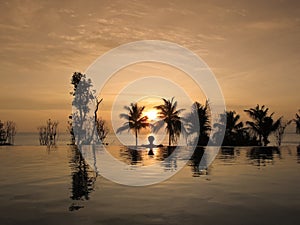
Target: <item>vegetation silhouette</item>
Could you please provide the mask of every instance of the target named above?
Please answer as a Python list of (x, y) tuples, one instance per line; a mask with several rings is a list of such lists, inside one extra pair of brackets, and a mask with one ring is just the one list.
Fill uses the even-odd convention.
[(287, 121), (283, 121), (283, 119), (281, 119), (279, 125), (277, 129), (275, 130), (274, 135), (276, 139), (277, 146), (281, 146), (282, 140), (284, 136), (285, 130), (288, 125), (291, 124), (292, 120)]
[(138, 143), (138, 134), (140, 130), (145, 128), (149, 127), (148, 117), (147, 116), (143, 116), (143, 112), (145, 108), (145, 106), (141, 106), (141, 107), (136, 103), (131, 103), (130, 106), (124, 106), (124, 109), (128, 111), (128, 113), (123, 113), (119, 115), (120, 117), (126, 119), (127, 122), (124, 123), (123, 126), (117, 129), (117, 133), (121, 133), (126, 130), (130, 131), (132, 129), (135, 135), (135, 144), (137, 147)]
[(162, 99), (164, 103), (160, 105), (153, 107), (158, 110), (158, 115), (159, 121), (156, 122), (153, 126), (153, 131), (154, 133), (158, 132), (166, 123), (166, 129), (168, 136), (168, 144), (170, 147), (173, 142), (173, 144), (177, 143), (177, 141), (181, 133), (181, 131), (185, 131), (184, 127), (181, 120), (180, 113), (185, 110), (183, 109), (177, 109), (177, 101), (174, 101), (174, 97), (170, 100), (163, 98)]
[(268, 115), (269, 108), (266, 108), (264, 104), (260, 107), (258, 104), (255, 108), (251, 108), (246, 110), (244, 110), (249, 116), (252, 120), (253, 121), (247, 121), (246, 123), (249, 127), (253, 133), (253, 134), (258, 136), (259, 145), (267, 146), (270, 142), (268, 138), (270, 134), (276, 131), (280, 125), (281, 117), (278, 120), (274, 121), (272, 117), (275, 113), (270, 113), (272, 114)]
[[(245, 127), (242, 121), (240, 121), (240, 115), (238, 114), (234, 111), (226, 111), (225, 113), (220, 115), (220, 119), (219, 123), (215, 123), (213, 126), (218, 129), (218, 133), (217, 131), (215, 135), (218, 136), (225, 128), (225, 133), (223, 141), (222, 146), (253, 146), (258, 145), (258, 141), (256, 140), (256, 136), (249, 133), (249, 129)], [(225, 123), (226, 121), (226, 125), (225, 127)]]
[(294, 121), (296, 124), (296, 133), (299, 134), (300, 134), (300, 109), (297, 111), (299, 111), (299, 115), (298, 113), (296, 113)]
[(50, 119), (49, 118), (46, 122), (46, 125), (43, 125), (38, 127), (39, 137), (39, 141), (40, 145), (44, 145), (49, 146), (56, 145), (56, 140), (58, 133), (58, 126), (59, 122), (57, 121), (53, 121)]
[(188, 135), (190, 135), (197, 134), (196, 141), (197, 146), (206, 146), (208, 142), (211, 129), (211, 117), (209, 109), (209, 104), (208, 99), (203, 106), (200, 102), (194, 102), (192, 106), (191, 112), (188, 114), (184, 120), (186, 124), (186, 130)]
[(12, 145), (14, 144), (14, 140), (16, 133), (16, 126), (15, 122), (11, 121), (1, 122), (1, 119), (0, 122), (0, 145)]
[[(77, 109), (77, 113), (75, 113), (69, 116), (68, 127), (71, 137), (71, 144), (75, 144), (75, 138), (74, 127), (77, 132), (78, 140), (85, 140), (84, 144), (89, 144), (96, 141), (97, 142), (103, 143), (109, 131), (104, 120), (102, 118), (98, 118), (97, 114), (98, 112), (99, 106), (103, 99), (98, 99), (95, 95), (95, 90), (91, 88), (93, 87), (91, 79), (86, 79), (86, 75), (79, 72), (75, 72), (72, 76), (71, 81), (72, 86), (73, 84), (73, 89), (70, 93), (73, 97), (72, 105)], [(95, 103), (95, 108), (93, 117), (89, 116), (89, 113), (91, 109), (91, 103)], [(84, 126), (87, 121), (93, 122), (94, 126), (92, 128)], [(93, 140), (95, 136), (97, 140)]]

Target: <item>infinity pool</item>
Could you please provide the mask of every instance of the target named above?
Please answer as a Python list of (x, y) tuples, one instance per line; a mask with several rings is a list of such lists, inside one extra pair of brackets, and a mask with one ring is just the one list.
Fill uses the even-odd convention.
[[(181, 170), (169, 179), (160, 183), (144, 187), (133, 187), (117, 184), (102, 177), (101, 172), (93, 170), (93, 163), (88, 164), (73, 146), (60, 146), (49, 149), (43, 146), (1, 146), (0, 151), (0, 225), (19, 224), (122, 224), (233, 224), (298, 224), (300, 220), (300, 150), (295, 146), (288, 146), (280, 148), (222, 148), (213, 162), (206, 170), (199, 170), (199, 165), (204, 149), (198, 150)], [(108, 148), (114, 157), (123, 162), (134, 167), (142, 167), (157, 161), (163, 161), (168, 154), (167, 150), (163, 148), (154, 150), (152, 156), (147, 150), (135, 152), (125, 147), (113, 146)], [(177, 161), (167, 168), (177, 170)]]

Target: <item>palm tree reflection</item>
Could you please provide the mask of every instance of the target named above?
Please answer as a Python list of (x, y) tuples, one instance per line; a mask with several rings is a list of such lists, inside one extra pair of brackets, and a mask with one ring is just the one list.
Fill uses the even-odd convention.
[(203, 147), (197, 147), (194, 152), (190, 160), (189, 165), (190, 167), (191, 165), (192, 172), (194, 177), (199, 177), (201, 175), (207, 175), (207, 170), (201, 170), (199, 166), (202, 158), (204, 154), (205, 150), (205, 148)]
[(74, 201), (69, 208), (70, 211), (79, 210), (79, 209), (85, 207), (81, 205), (80, 206), (79, 201), (85, 200), (89, 200), (89, 195), (93, 190), (94, 192), (94, 184), (96, 180), (97, 174), (90, 169), (90, 168), (85, 161), (81, 153), (77, 147), (72, 145), (71, 154), (69, 165), (72, 171), (71, 175), (72, 179), (72, 183), (71, 194), (70, 198)]
[(219, 157), (222, 160), (227, 162), (230, 161), (234, 160), (236, 156), (235, 155), (235, 148), (233, 147), (223, 147), (220, 149), (220, 153), (221, 153)]
[[(177, 160), (176, 156), (172, 154), (176, 148), (175, 146), (160, 147), (150, 148), (146, 148), (142, 150), (137, 150), (133, 148), (123, 146), (120, 150), (120, 157), (122, 161), (130, 165), (139, 165), (141, 166), (153, 163), (153, 160), (158, 161), (164, 161), (162, 165), (167, 170), (176, 170), (177, 166)], [(151, 154), (148, 153), (151, 152)]]
[(277, 155), (279, 159), (280, 157), (281, 159), (281, 152), (279, 148), (277, 147), (253, 147), (247, 152), (247, 156), (253, 163), (255, 165), (259, 167), (261, 166), (265, 166), (269, 164), (273, 164), (274, 162), (274, 156)]
[(297, 151), (298, 163), (300, 163), (300, 145), (297, 146)]

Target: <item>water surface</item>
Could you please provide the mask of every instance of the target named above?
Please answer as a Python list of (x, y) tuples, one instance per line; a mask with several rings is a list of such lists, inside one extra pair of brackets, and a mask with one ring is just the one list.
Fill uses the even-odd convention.
[[(204, 149), (198, 151), (183, 169), (174, 176), (166, 181), (158, 184), (145, 187), (130, 187), (116, 184), (104, 178), (91, 169), (72, 146), (60, 146), (49, 149), (43, 146), (0, 146), (0, 206), (1, 224), (5, 225), (14, 224), (142, 224), (272, 224), (298, 224), (300, 219), (300, 150), (295, 146), (288, 146), (280, 148), (223, 148), (219, 153), (213, 163), (205, 170), (199, 170), (198, 166)], [(163, 159), (167, 154), (165, 149), (158, 149), (153, 156), (149, 156), (147, 150), (134, 153), (127, 148), (115, 146), (109, 149), (115, 157), (133, 166), (142, 166)]]

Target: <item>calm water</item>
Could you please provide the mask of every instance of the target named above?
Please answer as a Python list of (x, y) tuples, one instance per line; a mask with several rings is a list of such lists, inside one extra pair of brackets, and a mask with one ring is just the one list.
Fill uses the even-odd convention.
[[(94, 172), (85, 162), (72, 146), (59, 146), (55, 148), (48, 149), (42, 146), (0, 146), (0, 207), (0, 225), (19, 224), (163, 224), (289, 224), (299, 224), (300, 218), (300, 150), (294, 145), (280, 148), (223, 148), (208, 169), (199, 171), (198, 166), (204, 150), (198, 149), (186, 166), (174, 176), (166, 181), (158, 184), (145, 187), (130, 187), (117, 184), (107, 180)], [(135, 152), (126, 147), (109, 147), (109, 151), (117, 158), (129, 165), (135, 166), (144, 166), (163, 159), (170, 153), (166, 148), (155, 149), (153, 157), (148, 155), (148, 150)], [(176, 170), (176, 166), (171, 167)]]

